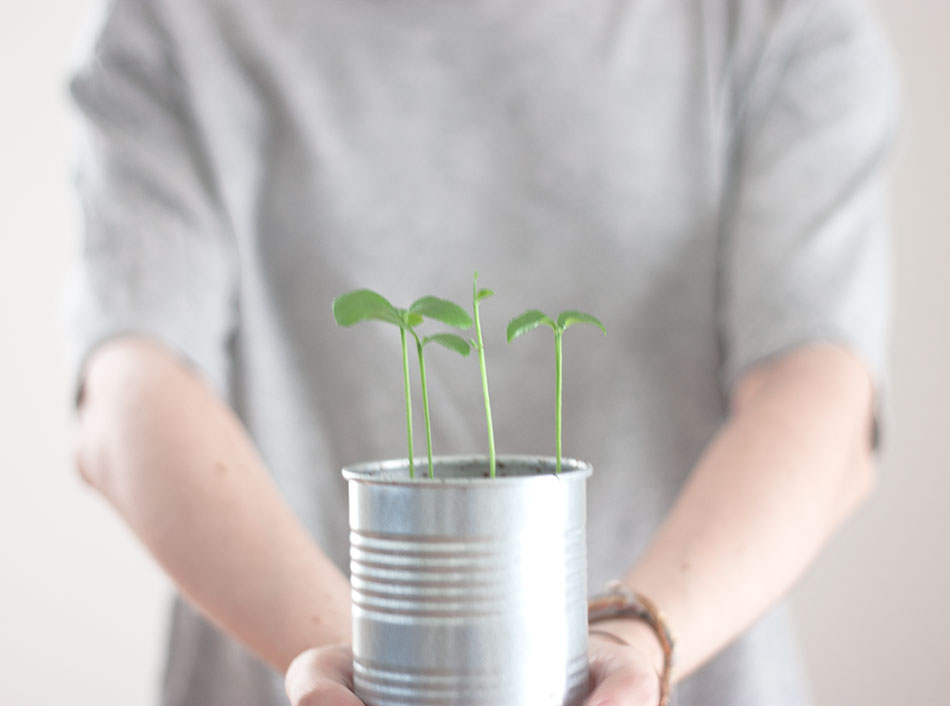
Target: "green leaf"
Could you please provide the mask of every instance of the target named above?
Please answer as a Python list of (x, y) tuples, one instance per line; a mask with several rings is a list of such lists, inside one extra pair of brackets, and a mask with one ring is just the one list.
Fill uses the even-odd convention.
[(458, 353), (464, 357), (469, 355), (471, 348), (469, 342), (454, 334), (448, 333), (440, 333), (423, 339), (423, 345), (433, 342)]
[(359, 289), (336, 297), (332, 303), (332, 309), (335, 320), (341, 326), (348, 327), (365, 320), (379, 320), (399, 326), (402, 322), (397, 309), (384, 297), (369, 289)]
[(572, 310), (561, 312), (558, 317), (557, 324), (561, 330), (565, 330), (572, 325), (578, 323), (587, 323), (598, 327), (606, 336), (606, 330), (603, 324), (595, 317), (589, 314), (579, 311)]
[(550, 326), (552, 329), (557, 330), (555, 322), (542, 312), (538, 310), (529, 310), (514, 318), (510, 321), (507, 327), (507, 342), (511, 342), (523, 334), (543, 324)]
[(476, 301), (480, 301), (487, 298), (492, 296), (495, 294), (493, 290), (483, 288), (478, 291), (476, 295)]
[(473, 324), (471, 317), (463, 308), (448, 300), (432, 296), (424, 296), (413, 303), (410, 307), (410, 312), (435, 320), (458, 329), (469, 329)]

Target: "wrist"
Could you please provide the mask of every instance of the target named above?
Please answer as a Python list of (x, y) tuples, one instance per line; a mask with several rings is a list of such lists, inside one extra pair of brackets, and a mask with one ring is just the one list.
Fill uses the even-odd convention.
[(590, 626), (590, 637), (608, 639), (615, 638), (614, 641), (621, 643), (632, 648), (645, 660), (649, 663), (657, 675), (662, 675), (665, 664), (665, 655), (663, 647), (656, 633), (649, 625), (635, 618), (615, 618), (598, 621)]
[[(663, 612), (650, 599), (615, 581), (608, 584), (607, 592), (593, 597), (588, 602), (588, 622), (593, 632), (608, 624), (614, 631), (606, 634), (638, 651), (654, 665), (659, 661), (659, 667), (656, 671), (660, 680), (660, 706), (668, 706), (669, 702), (675, 647), (675, 641)], [(657, 661), (655, 651), (658, 645), (662, 658)]]

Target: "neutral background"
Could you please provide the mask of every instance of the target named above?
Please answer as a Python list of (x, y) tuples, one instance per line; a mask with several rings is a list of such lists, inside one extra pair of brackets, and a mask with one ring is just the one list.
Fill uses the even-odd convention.
[[(62, 369), (60, 306), (63, 275), (73, 250), (78, 219), (68, 180), (69, 123), (62, 83), (64, 68), (96, 3), (87, 0), (5, 3), (0, 10), (0, 380), (0, 701), (8, 703), (97, 705), (149, 704), (161, 670), (162, 613), (169, 589), (164, 578), (104, 503), (83, 487), (70, 466), (69, 409)], [(877, 494), (842, 531), (793, 595), (819, 706), (939, 706), (950, 702), (950, 612), (945, 605), (950, 592), (950, 475), (946, 466), (950, 453), (950, 236), (950, 91), (946, 71), (950, 66), (950, 4), (943, 0), (879, 0), (878, 5), (901, 62), (905, 97), (904, 131), (897, 159), (893, 204), (897, 306), (886, 451)]]

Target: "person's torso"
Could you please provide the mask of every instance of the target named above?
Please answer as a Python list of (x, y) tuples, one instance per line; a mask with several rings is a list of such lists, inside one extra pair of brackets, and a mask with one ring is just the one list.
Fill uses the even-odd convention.
[[(565, 334), (563, 452), (595, 465), (589, 488), (590, 584), (598, 587), (633, 563), (726, 413), (719, 377), (722, 362), (717, 320), (719, 211), (730, 157), (734, 86), (743, 54), (763, 37), (733, 42), (739, 24), (728, 3), (636, 2), (437, 2), (433, 0), (187, 3), (171, 0), (162, 5), (215, 185), (240, 255), (239, 323), (234, 344), (231, 399), (290, 504), (335, 562), (347, 568), (347, 521), (342, 464), (406, 455), (399, 331), (381, 323), (338, 329), (329, 310), (334, 296), (362, 286), (377, 290), (400, 307), (427, 293), (470, 305), (473, 270), (497, 295), (481, 305), (498, 453), (554, 454), (554, 349), (550, 335), (533, 334), (508, 346), (503, 332), (508, 319), (527, 308), (587, 310), (603, 320), (609, 335), (581, 326)], [(436, 454), (486, 453), (487, 445), (478, 363), (435, 349), (426, 363)], [(416, 452), (424, 448), (422, 410), (416, 410)]]

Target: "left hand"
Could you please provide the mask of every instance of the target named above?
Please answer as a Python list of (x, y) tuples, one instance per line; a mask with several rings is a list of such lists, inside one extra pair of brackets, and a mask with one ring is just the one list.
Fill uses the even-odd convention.
[[(595, 633), (589, 636), (590, 694), (585, 702), (585, 706), (658, 706), (660, 698), (660, 682), (659, 671), (662, 667), (662, 653), (654, 636), (645, 631), (642, 637), (636, 637), (637, 633), (631, 635), (628, 629), (622, 637), (627, 645)], [(597, 623), (597, 629), (603, 627), (606, 632), (615, 633), (604, 623)]]

